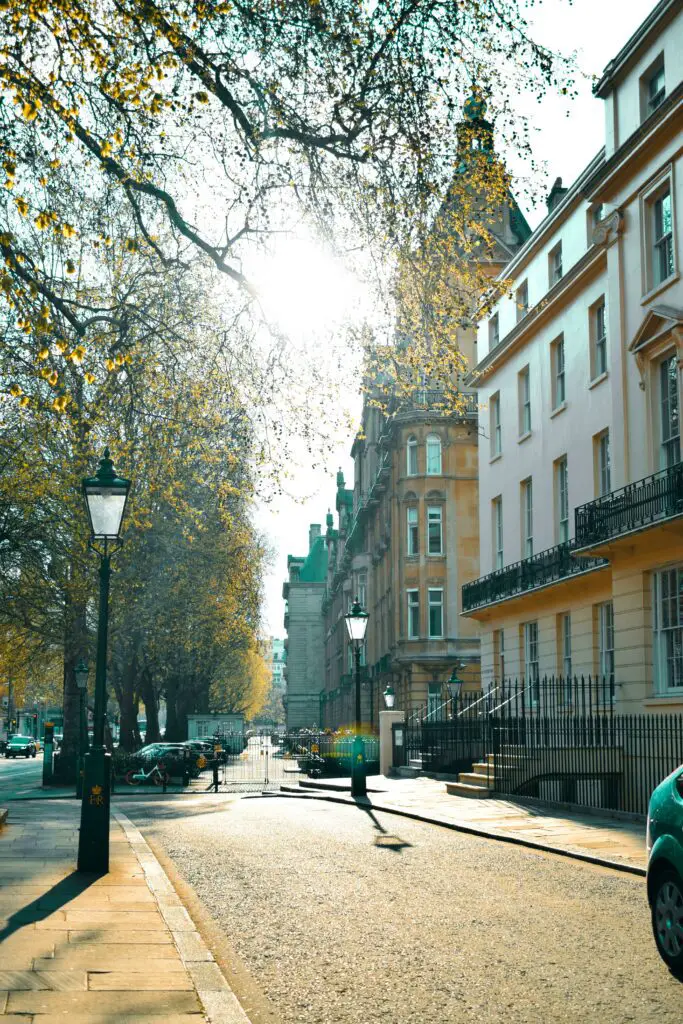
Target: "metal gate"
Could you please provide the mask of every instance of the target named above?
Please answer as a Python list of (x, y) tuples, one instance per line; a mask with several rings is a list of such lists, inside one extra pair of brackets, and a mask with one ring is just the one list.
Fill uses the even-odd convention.
[[(269, 735), (249, 737), (242, 750), (237, 749), (244, 744), (218, 740), (222, 749), (219, 753), (220, 762), (217, 768), (219, 791), (252, 792), (277, 791), (282, 784), (294, 781), (301, 776), (296, 758), (289, 755), (284, 744), (276, 741)], [(213, 774), (211, 770), (204, 770), (194, 788), (209, 789), (213, 788)]]

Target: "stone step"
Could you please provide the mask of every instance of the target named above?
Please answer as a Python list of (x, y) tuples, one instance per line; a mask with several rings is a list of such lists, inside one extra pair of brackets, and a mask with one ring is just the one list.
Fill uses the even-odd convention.
[(492, 762), (477, 762), (472, 765), (473, 772), (479, 775), (493, 778)]
[(486, 798), (492, 796), (492, 791), (484, 786), (472, 785), (459, 782), (450, 783), (446, 782), (446, 790), (449, 795), (461, 796), (473, 798)]
[(404, 778), (414, 778), (421, 774), (422, 769), (408, 766), (402, 766), (394, 769), (395, 774), (399, 777)]
[(494, 779), (489, 780), (486, 776), (471, 772), (459, 773), (458, 783), (476, 786), (481, 786), (487, 788), (491, 788)]

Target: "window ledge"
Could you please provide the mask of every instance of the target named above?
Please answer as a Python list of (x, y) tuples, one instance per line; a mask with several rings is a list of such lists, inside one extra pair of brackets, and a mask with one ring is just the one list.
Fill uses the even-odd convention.
[(428, 553), (426, 557), (429, 559), (445, 559), (446, 557), (445, 551), (437, 554), (435, 553)]
[(529, 430), (524, 433), (520, 435), (517, 440), (517, 444), (521, 444), (532, 436), (532, 430)]
[(588, 389), (590, 390), (598, 385), (608, 378), (610, 372), (606, 370), (600, 374), (589, 382)]
[(406, 561), (413, 562), (418, 562), (419, 560), (419, 553), (415, 553), (417, 554), (406, 554), (405, 559), (406, 557)]
[(496, 462), (502, 458), (502, 451), (490, 457), (489, 461), (491, 465), (492, 464)]
[(681, 692), (677, 694), (672, 692), (658, 695), (647, 698), (643, 701), (645, 707), (652, 707), (683, 704), (683, 687), (680, 687)]
[(676, 272), (652, 288), (641, 297), (641, 305), (645, 305), (648, 303), (661, 292), (665, 290), (680, 279), (680, 274), (677, 270)]
[(553, 409), (550, 414), (550, 418), (552, 419), (567, 409), (567, 404), (566, 399), (558, 406)]

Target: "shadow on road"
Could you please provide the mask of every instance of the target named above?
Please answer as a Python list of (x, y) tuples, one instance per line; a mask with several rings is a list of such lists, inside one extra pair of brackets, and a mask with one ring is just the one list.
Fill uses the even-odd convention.
[(370, 807), (360, 801), (356, 801), (356, 806), (367, 814), (371, 819), (375, 829), (381, 834), (375, 837), (374, 845), (379, 848), (393, 851), (399, 853), (404, 849), (412, 847), (412, 844), (388, 832), (380, 823)]

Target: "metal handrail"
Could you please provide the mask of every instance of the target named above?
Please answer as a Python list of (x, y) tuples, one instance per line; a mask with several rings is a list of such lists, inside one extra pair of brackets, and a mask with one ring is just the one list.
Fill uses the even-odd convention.
[[(470, 711), (477, 704), (484, 700), (488, 699), (494, 693), (499, 689), (498, 685), (487, 691), (482, 697), (475, 701), (470, 705), (462, 710), (456, 717), (459, 717), (465, 713), (466, 711)], [(478, 712), (479, 715), (483, 712)]]

